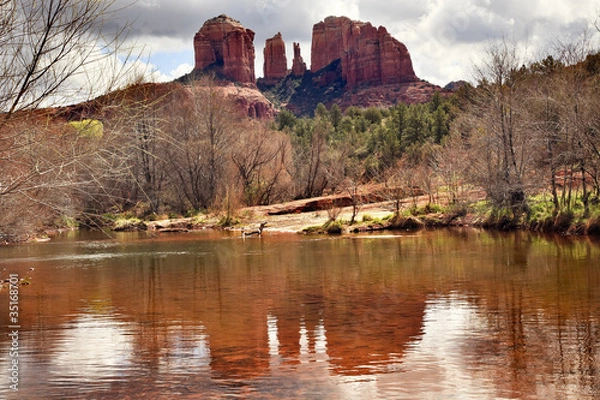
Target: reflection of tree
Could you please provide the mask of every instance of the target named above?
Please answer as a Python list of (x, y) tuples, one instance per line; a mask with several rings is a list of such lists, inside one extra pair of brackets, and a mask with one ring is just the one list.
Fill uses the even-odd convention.
[(529, 235), (516, 234), (506, 236), (497, 234), (503, 246), (496, 251), (493, 279), (469, 282), (468, 287), (476, 295), (479, 312), (487, 321), (484, 333), (479, 340), (468, 340), (464, 352), (479, 364), (475, 369), (487, 377), (492, 376), (496, 384), (499, 397), (537, 397), (541, 395), (562, 398), (574, 393), (597, 393), (600, 387), (598, 374), (599, 366), (597, 354), (600, 337), (600, 328), (594, 311), (598, 306), (598, 297), (594, 293), (600, 282), (598, 272), (593, 267), (598, 249), (581, 242), (566, 242), (561, 238), (542, 238)]
[(159, 357), (162, 349), (169, 345), (169, 336), (167, 330), (168, 326), (154, 316), (159, 315), (165, 312), (165, 306), (163, 303), (163, 295), (161, 267), (162, 262), (154, 258), (148, 259), (136, 259), (134, 264), (136, 286), (136, 290), (142, 301), (142, 309), (138, 311), (141, 315), (136, 329), (137, 333), (134, 337), (134, 342), (133, 357), (141, 363), (151, 376), (158, 374), (159, 364)]
[(523, 294), (523, 289), (520, 285), (517, 287), (512, 283), (507, 291), (506, 306), (507, 313), (508, 349), (509, 363), (512, 379), (513, 391), (518, 392), (521, 387), (529, 387), (523, 381), (533, 378), (527, 372), (527, 341), (524, 329), (523, 320), (523, 306), (522, 302)]

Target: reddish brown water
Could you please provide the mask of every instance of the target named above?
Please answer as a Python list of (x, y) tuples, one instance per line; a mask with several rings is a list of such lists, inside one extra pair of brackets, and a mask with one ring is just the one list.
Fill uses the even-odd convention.
[[(338, 238), (272, 234), (250, 239), (214, 232), (146, 238), (141, 234), (123, 234), (114, 237), (75, 235), (42, 244), (0, 248), (0, 278), (8, 279), (11, 273), (30, 278), (31, 285), (19, 288), (19, 355), (12, 358), (8, 290), (0, 292), (0, 398), (31, 399), (168, 399), (172, 398), (329, 399), (591, 399), (600, 397), (600, 245), (592, 240), (535, 236), (522, 233), (500, 234), (471, 230), (440, 230), (407, 234)], [(10, 389), (11, 362), (18, 358), (18, 393)]]

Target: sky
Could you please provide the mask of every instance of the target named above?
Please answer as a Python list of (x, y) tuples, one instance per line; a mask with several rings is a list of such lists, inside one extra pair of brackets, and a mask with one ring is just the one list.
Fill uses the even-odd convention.
[(406, 0), (308, 0), (302, 1), (280, 0), (142, 0), (116, 0), (117, 5), (124, 6), (111, 24), (121, 25), (128, 20), (130, 24), (128, 41), (144, 54), (143, 60), (154, 73), (154, 80), (169, 81), (191, 71), (194, 63), (193, 38), (205, 21), (221, 14), (225, 14), (237, 20), (256, 33), (254, 42), (256, 55), (255, 71), (258, 78), (263, 74), (263, 51), (265, 40), (280, 31), (286, 44), (289, 69), (293, 57), (292, 42), (299, 42), (305, 62), (310, 66), (310, 53), (312, 26), (330, 15), (342, 16), (386, 27), (389, 33), (408, 47), (417, 76), (438, 85), (461, 79), (473, 81), (474, 66), (480, 64), (491, 44), (498, 40), (507, 40), (518, 45), (527, 56), (535, 58), (551, 53), (556, 43), (576, 41), (586, 31), (595, 32), (594, 23), (600, 16), (600, 1), (596, 0)]

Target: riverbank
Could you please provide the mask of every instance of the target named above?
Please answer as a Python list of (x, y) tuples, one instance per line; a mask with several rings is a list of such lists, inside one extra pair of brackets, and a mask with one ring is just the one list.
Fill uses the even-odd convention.
[[(445, 206), (429, 205), (428, 196), (417, 196), (395, 201), (379, 201), (349, 205), (352, 201), (347, 196), (332, 195), (277, 204), (242, 208), (228, 220), (220, 214), (202, 214), (185, 218), (163, 218), (152, 221), (143, 221), (136, 218), (125, 219), (117, 218), (110, 228), (117, 231), (146, 230), (160, 233), (181, 232), (213, 228), (249, 232), (255, 231), (262, 222), (266, 233), (351, 233), (391, 229), (417, 229), (422, 227), (469, 226), (474, 222), (474, 215), (467, 212), (467, 206), (455, 207), (448, 206), (449, 200), (443, 196), (436, 200)], [(481, 201), (485, 197), (481, 191), (472, 191), (468, 197), (473, 201)], [(399, 216), (395, 216), (397, 206), (401, 212)]]
[[(130, 231), (145, 230), (157, 233), (184, 232), (206, 229), (224, 229), (241, 232), (256, 232), (262, 223), (264, 233), (346, 234), (385, 230), (412, 230), (424, 228), (461, 227), (469, 226), (503, 231), (516, 230), (574, 235), (600, 235), (600, 210), (596, 210), (584, 218), (578, 209), (556, 213), (548, 201), (538, 197), (531, 199), (528, 212), (515, 215), (509, 211), (492, 209), (485, 200), (485, 194), (478, 189), (463, 194), (464, 202), (452, 205), (448, 196), (439, 195), (432, 204), (428, 196), (413, 196), (393, 201), (378, 201), (382, 198), (369, 193), (353, 198), (341, 194), (298, 200), (279, 204), (241, 208), (227, 218), (218, 213), (200, 213), (191, 217), (155, 216), (144, 219), (129, 214), (104, 216), (97, 227), (115, 231)], [(29, 234), (17, 241), (0, 241), (0, 245), (43, 242), (65, 230), (58, 228), (49, 228), (35, 234)]]
[(360, 197), (366, 202), (354, 202), (348, 196), (336, 195), (299, 200), (273, 205), (249, 207), (238, 210), (234, 217), (226, 218), (217, 214), (202, 214), (187, 218), (164, 219), (146, 222), (138, 220), (118, 223), (114, 230), (130, 230), (145, 229), (157, 232), (181, 232), (211, 228), (226, 229), (243, 232), (256, 231), (262, 222), (264, 226), (263, 233), (316, 233), (331, 234), (354, 233), (383, 230), (412, 230), (426, 228), (461, 227), (469, 226), (502, 231), (518, 230), (573, 235), (600, 235), (600, 210), (596, 210), (585, 217), (576, 207), (569, 211), (553, 212), (551, 203), (542, 197), (531, 198), (528, 212), (516, 214), (504, 209), (493, 209), (485, 200), (484, 191), (473, 190), (463, 194), (465, 201), (452, 205), (448, 196), (439, 196), (433, 204), (427, 196), (416, 196), (394, 201), (377, 201), (377, 196)]

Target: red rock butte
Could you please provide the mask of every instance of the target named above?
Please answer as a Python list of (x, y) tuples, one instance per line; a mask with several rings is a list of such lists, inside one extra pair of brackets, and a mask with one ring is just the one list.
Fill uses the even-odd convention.
[(369, 23), (351, 20), (346, 17), (337, 17), (331, 16), (313, 26), (311, 56), (311, 71), (315, 72), (327, 66), (337, 60), (341, 60), (342, 72), (342, 77), (348, 85), (355, 86), (364, 84), (371, 85), (394, 84), (414, 82), (419, 80), (414, 72), (409, 52), (405, 45), (391, 36), (384, 27), (376, 28)]
[(293, 45), (294, 55), (292, 67), (292, 75), (298, 77), (303, 75), (307, 70), (306, 64), (303, 59), (301, 55), (301, 51), (299, 43), (294, 42)]
[(233, 81), (244, 83), (255, 83), (255, 73), (254, 69), (255, 53), (253, 41), (255, 34), (252, 30), (246, 28), (239, 22), (225, 15), (221, 15), (205, 22), (201, 29), (197, 32), (194, 38), (195, 70), (202, 70), (211, 67), (224, 77)]
[(285, 44), (282, 37), (281, 33), (277, 33), (275, 36), (266, 40), (264, 51), (264, 78), (269, 79), (275, 78), (273, 79), (283, 78), (288, 74)]
[[(410, 54), (406, 46), (389, 34), (384, 26), (374, 27), (371, 23), (352, 20), (346, 17), (330, 16), (315, 24), (312, 30), (311, 67), (310, 72), (302, 57), (299, 44), (294, 43), (292, 65), (288, 70), (286, 48), (283, 36), (279, 32), (265, 41), (263, 71), (265, 76), (256, 82), (254, 66), (255, 61), (254, 32), (246, 28), (239, 22), (225, 15), (220, 15), (205, 22), (194, 38), (195, 62), (195, 72), (206, 71), (216, 72), (218, 78), (264, 92), (276, 88), (271, 94), (287, 108), (298, 114), (310, 115), (320, 101), (328, 106), (335, 103), (344, 109), (350, 106), (367, 107), (390, 107), (398, 102), (417, 103), (429, 101), (435, 92), (444, 92), (440, 87), (421, 80), (415, 75)], [(241, 102), (250, 115), (267, 115), (271, 112), (261, 105), (268, 99), (260, 99), (260, 107), (254, 107), (257, 99), (254, 93), (248, 103)], [(282, 85), (280, 92), (277, 85), (288, 77), (293, 77), (299, 81), (295, 84)]]

